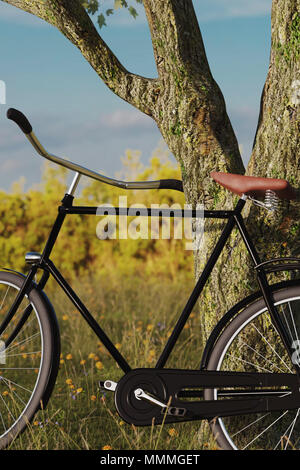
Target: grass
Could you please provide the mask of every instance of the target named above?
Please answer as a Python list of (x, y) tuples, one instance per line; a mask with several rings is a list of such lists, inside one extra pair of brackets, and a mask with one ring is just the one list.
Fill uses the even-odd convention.
[[(113, 393), (101, 391), (98, 386), (99, 380), (111, 379), (117, 382), (123, 374), (69, 300), (60, 292), (50, 290), (48, 294), (54, 305), (60, 324), (62, 352), (59, 371), (54, 391), (46, 409), (38, 412), (26, 431), (10, 445), (8, 449), (21, 450), (80, 450), (111, 449), (115, 450), (184, 449), (200, 449), (215, 446), (206, 438), (207, 432), (199, 423), (170, 424), (157, 426), (137, 427), (125, 423), (115, 411)], [(187, 299), (192, 287), (192, 283), (178, 278), (177, 282), (158, 279), (149, 284), (141, 279), (101, 279), (77, 281), (74, 286), (75, 290), (105, 331), (133, 368), (140, 367), (153, 367)], [(201, 356), (200, 321), (198, 313), (194, 310), (166, 367), (187, 368), (198, 368)]]

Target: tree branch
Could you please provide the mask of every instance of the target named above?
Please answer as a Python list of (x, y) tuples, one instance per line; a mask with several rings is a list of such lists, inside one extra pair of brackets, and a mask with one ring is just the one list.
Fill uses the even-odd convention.
[(197, 75), (197, 79), (202, 78), (204, 82), (211, 77), (210, 70), (200, 29), (193, 5), (192, 0), (165, 0), (161, 3), (156, 0), (144, 0), (144, 6), (152, 38), (153, 48), (158, 71), (161, 79), (165, 73), (174, 76), (178, 76), (184, 69), (189, 78)]
[(43, 1), (39, 0), (1, 0), (7, 3), (35, 15), (51, 24), (61, 31), (81, 52), (85, 58), (108, 87), (117, 95), (149, 116), (153, 116), (155, 103), (159, 87), (159, 80), (146, 78), (129, 72), (120, 62), (99, 34), (91, 19), (82, 5), (79, 0), (47, 0)]
[(1, 1), (16, 7), (24, 11), (34, 15), (44, 20), (49, 22), (48, 13), (48, 11), (44, 2), (40, 0), (1, 0)]

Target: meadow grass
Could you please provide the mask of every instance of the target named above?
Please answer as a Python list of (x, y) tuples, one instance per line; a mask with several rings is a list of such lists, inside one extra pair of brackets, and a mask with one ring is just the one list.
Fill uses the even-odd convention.
[[(51, 287), (47, 292), (54, 306), (60, 325), (62, 351), (58, 376), (53, 393), (46, 409), (38, 412), (26, 430), (10, 445), (9, 449), (20, 450), (80, 450), (111, 449), (115, 450), (194, 449), (213, 448), (207, 429), (198, 422), (144, 427), (135, 427), (124, 422), (117, 413), (114, 406), (113, 394), (99, 389), (98, 384), (99, 380), (111, 379), (117, 381), (122, 377), (123, 373), (71, 303), (62, 292)], [(111, 339), (127, 360), (132, 368), (141, 367), (153, 367), (192, 289), (192, 281), (157, 279), (147, 282), (142, 279), (123, 278), (117, 277), (111, 278), (84, 279), (76, 282), (73, 287)], [(197, 310), (193, 311), (167, 364), (170, 368), (198, 368), (201, 356), (200, 318)]]

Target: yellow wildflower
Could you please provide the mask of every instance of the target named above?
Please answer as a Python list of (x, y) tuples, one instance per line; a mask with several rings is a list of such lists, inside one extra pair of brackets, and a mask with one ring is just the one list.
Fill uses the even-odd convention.
[(66, 321), (67, 319), (68, 321), (68, 315), (63, 315), (62, 318), (62, 320)]
[(178, 432), (174, 429), (176, 428), (171, 428), (170, 430), (169, 428), (168, 434), (172, 437), (178, 436)]
[(97, 397), (95, 395), (91, 395), (90, 399), (93, 401), (95, 401)]
[(93, 359), (95, 356), (95, 354), (94, 353), (90, 353), (88, 357), (89, 359)]
[(112, 447), (110, 445), (106, 445), (102, 447), (102, 450), (112, 450)]
[(77, 394), (81, 393), (83, 390), (82, 386), (81, 388), (80, 386), (76, 391)]
[(66, 379), (66, 384), (71, 385), (72, 383), (72, 379), (68, 378), (70, 379)]
[(80, 365), (83, 365), (87, 362), (85, 360), (81, 360), (80, 363)]
[(66, 359), (69, 360), (73, 359), (72, 358), (72, 353), (71, 355), (70, 353), (66, 355)]
[(101, 361), (97, 361), (96, 364), (95, 363), (97, 369), (102, 369), (103, 367), (103, 363)]

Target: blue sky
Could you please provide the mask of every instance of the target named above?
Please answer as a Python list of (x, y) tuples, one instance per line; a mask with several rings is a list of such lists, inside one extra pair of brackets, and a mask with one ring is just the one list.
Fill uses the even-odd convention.
[[(68, 158), (80, 164), (112, 176), (121, 168), (120, 159), (127, 149), (142, 151), (142, 161), (146, 163), (161, 141), (161, 136), (154, 122), (114, 95), (101, 81), (79, 52), (59, 31), (36, 18), (0, 1), (0, 79), (6, 82), (7, 96), (6, 105), (0, 105), (0, 188), (8, 190), (13, 182), (25, 176), (27, 187), (40, 182), (43, 161), (34, 151), (18, 128), (4, 117), (9, 106), (19, 109), (29, 117), (35, 132), (49, 152)], [(261, 93), (268, 69), (270, 45), (270, 20), (271, 0), (194, 0), (195, 9), (198, 17), (212, 72), (224, 95), (230, 117), (246, 163), (249, 158), (257, 121)], [(127, 11), (119, 11), (110, 19), (108, 27), (101, 30), (101, 35), (128, 70), (149, 77), (156, 77), (150, 36), (142, 6), (137, 21), (130, 18)], [(108, 7), (112, 4), (112, 0), (104, 0)]]

